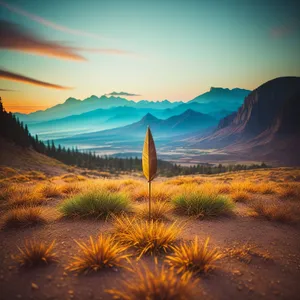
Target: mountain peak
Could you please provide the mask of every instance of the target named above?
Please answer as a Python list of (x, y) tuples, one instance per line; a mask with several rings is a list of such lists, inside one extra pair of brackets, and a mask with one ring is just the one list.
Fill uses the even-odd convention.
[(78, 100), (72, 97), (69, 97), (64, 103), (68, 104), (75, 103), (81, 100)]
[(140, 120), (143, 122), (154, 122), (160, 120), (158, 119), (150, 113), (148, 113)]

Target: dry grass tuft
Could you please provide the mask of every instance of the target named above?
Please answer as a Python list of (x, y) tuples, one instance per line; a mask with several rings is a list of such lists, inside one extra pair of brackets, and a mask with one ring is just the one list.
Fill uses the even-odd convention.
[(142, 263), (140, 265), (132, 268), (131, 271), (134, 276), (122, 281), (120, 289), (116, 289), (106, 290), (106, 292), (112, 295), (115, 299), (132, 300), (138, 300), (142, 299), (153, 300), (186, 300), (193, 299), (195, 287), (197, 280), (193, 280), (191, 274), (186, 274), (180, 278), (175, 273), (174, 269), (166, 269), (164, 265), (159, 268), (156, 263), (154, 271), (150, 270), (146, 264)]
[[(155, 201), (151, 203), (151, 218), (154, 220), (158, 220), (162, 221), (163, 220), (167, 220), (168, 218), (169, 213), (172, 211), (172, 206), (167, 202), (157, 201)], [(145, 219), (148, 219), (149, 215), (149, 208), (148, 203), (144, 203), (138, 210), (138, 216), (139, 216)]]
[(170, 225), (167, 225), (161, 222), (150, 220), (152, 221), (144, 221), (140, 220), (132, 219), (126, 216), (120, 217), (115, 217), (114, 224), (116, 236), (120, 242), (129, 246), (136, 249), (139, 255), (138, 259), (145, 254), (156, 254), (160, 252), (168, 252), (177, 239), (178, 235), (181, 230), (179, 225), (175, 222)]
[(199, 237), (195, 237), (194, 241), (190, 242), (191, 243), (184, 242), (179, 246), (173, 246), (172, 249), (175, 252), (170, 255), (166, 257), (167, 263), (172, 267), (176, 268), (178, 273), (183, 273), (190, 272), (197, 275), (201, 273), (206, 272), (213, 268), (213, 263), (218, 260), (223, 256), (216, 248), (210, 249), (208, 247), (209, 238), (207, 238), (203, 245), (200, 245), (198, 238)]
[(38, 190), (32, 187), (28, 186), (12, 186), (7, 192), (7, 203), (8, 205), (13, 207), (24, 206), (34, 206), (44, 204), (46, 201), (42, 193)]
[(3, 217), (2, 223), (2, 227), (7, 228), (20, 228), (27, 227), (44, 224), (48, 222), (48, 220), (43, 211), (42, 208), (38, 207), (22, 207), (20, 208), (15, 208), (8, 211)]
[(248, 202), (251, 198), (251, 197), (248, 192), (242, 191), (237, 190), (239, 191), (234, 191), (231, 195), (231, 199), (235, 202)]
[(111, 236), (103, 236), (101, 233), (96, 241), (90, 236), (89, 244), (87, 243), (75, 241), (79, 248), (79, 254), (73, 257), (73, 260), (67, 268), (67, 270), (82, 273), (96, 272), (102, 270), (106, 268), (119, 267), (124, 267), (123, 261), (129, 259), (129, 255), (124, 253), (125, 250), (127, 250), (127, 246), (122, 245), (118, 242)]
[(285, 199), (297, 200), (300, 201), (300, 183), (289, 183), (281, 186), (280, 186), (279, 190), (279, 194), (280, 198)]
[[(153, 185), (151, 196), (154, 202), (155, 201), (161, 201), (161, 202), (170, 200), (176, 189), (176, 187), (171, 187), (167, 185), (162, 183), (158, 183), (158, 184)], [(138, 187), (131, 192), (132, 199), (136, 201), (148, 201), (148, 186), (144, 184)]]
[(39, 242), (34, 240), (28, 240), (30, 241), (25, 241), (25, 243), (23, 249), (22, 249), (18, 247), (18, 248), (20, 252), (17, 256), (13, 257), (20, 265), (20, 266), (29, 267), (35, 266), (37, 265), (48, 264), (57, 260), (56, 255), (53, 251), (53, 249), (55, 245), (55, 241), (54, 241), (48, 245), (43, 242)]
[(272, 221), (276, 221), (286, 223), (296, 223), (300, 221), (300, 205), (290, 202), (274, 202), (256, 201), (251, 206), (255, 212), (256, 216), (260, 216), (264, 217), (268, 220)]
[(54, 198), (59, 197), (63, 194), (62, 193), (60, 190), (58, 185), (52, 184), (42, 184), (44, 185), (40, 185), (37, 189), (44, 197), (49, 198)]

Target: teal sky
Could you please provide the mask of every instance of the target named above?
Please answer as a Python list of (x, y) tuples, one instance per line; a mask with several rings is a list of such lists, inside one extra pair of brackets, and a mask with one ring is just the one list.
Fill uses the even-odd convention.
[(31, 33), (47, 41), (53, 41), (67, 47), (75, 48), (112, 49), (126, 51), (122, 54), (109, 50), (94, 52), (75, 50), (87, 60), (66, 59), (46, 53), (24, 52), (22, 45), (15, 49), (0, 48), (0, 68), (8, 71), (53, 84), (75, 88), (71, 90), (54, 89), (0, 78), (0, 89), (17, 90), (0, 92), (4, 103), (11, 111), (30, 111), (55, 105), (62, 102), (70, 96), (82, 99), (94, 94), (98, 96), (115, 91), (142, 95), (127, 98), (135, 100), (145, 99), (152, 100), (189, 100), (206, 91), (212, 86), (253, 89), (267, 80), (282, 76), (300, 76), (300, 25), (299, 21), (300, 5), (295, 5), (296, 1), (129, 1), (122, 0), (118, 1), (76, 1), (42, 1), (38, 0), (26, 1), (7, 1), (8, 7), (0, 0), (0, 19), (18, 24)]

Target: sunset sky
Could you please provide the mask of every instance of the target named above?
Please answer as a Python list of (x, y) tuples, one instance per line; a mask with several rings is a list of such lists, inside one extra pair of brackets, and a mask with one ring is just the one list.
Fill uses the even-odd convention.
[(100, 96), (114, 91), (131, 94), (125, 98), (136, 100), (144, 99), (153, 100), (189, 100), (206, 91), (212, 86), (253, 89), (264, 82), (279, 76), (300, 76), (300, 20), (300, 5), (295, 5), (296, 1), (245, 1), (241, 0), (231, 1), (175, 1), (144, 1), (108, 0), (104, 1), (60, 0), (45, 1), (37, 0), (0, 0), (0, 94), (7, 110), (25, 112), (30, 112), (52, 106), (63, 102), (69, 97), (83, 99), (93, 95)]

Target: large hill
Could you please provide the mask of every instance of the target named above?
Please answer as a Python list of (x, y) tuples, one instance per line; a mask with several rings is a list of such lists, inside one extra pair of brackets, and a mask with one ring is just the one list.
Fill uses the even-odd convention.
[(300, 105), (300, 77), (282, 77), (267, 82), (256, 89), (246, 97), (244, 103), (237, 112), (232, 114), (221, 120), (217, 129), (214, 133), (203, 137), (194, 136), (186, 141), (189, 144), (201, 148), (222, 148), (228, 153), (260, 159), (275, 160), (280, 162), (290, 164), (300, 164), (300, 159), (298, 155), (300, 148), (300, 132), (299, 127)]

